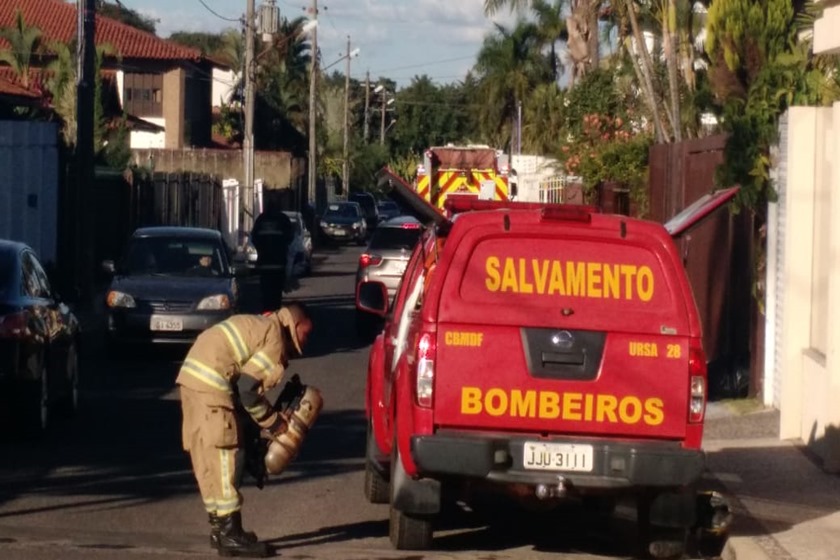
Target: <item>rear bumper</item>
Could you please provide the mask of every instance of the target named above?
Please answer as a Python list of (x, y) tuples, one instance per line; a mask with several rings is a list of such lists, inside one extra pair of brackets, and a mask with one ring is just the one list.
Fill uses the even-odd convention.
[(689, 485), (699, 480), (705, 465), (704, 451), (681, 448), (678, 444), (649, 442), (637, 443), (574, 439), (552, 439), (551, 443), (568, 443), (592, 445), (594, 463), (591, 472), (575, 472), (528, 470), (523, 467), (524, 443), (535, 438), (473, 436), (449, 434), (448, 435), (416, 436), (411, 439), (412, 455), (421, 476), (435, 478), (455, 476), (484, 479), (501, 483), (534, 485), (541, 484), (556, 484), (559, 476), (571, 487), (581, 489), (615, 489), (645, 487), (677, 488)]

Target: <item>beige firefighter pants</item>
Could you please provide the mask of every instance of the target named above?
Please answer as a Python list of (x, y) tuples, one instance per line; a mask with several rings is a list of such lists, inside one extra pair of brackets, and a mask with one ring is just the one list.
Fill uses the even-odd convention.
[(235, 412), (231, 407), (218, 404), (222, 400), (216, 394), (197, 391), (181, 386), (180, 393), (183, 416), (183, 447), (190, 455), (193, 470), (207, 512), (221, 516), (225, 516), (240, 510), (243, 500), (239, 488), (241, 484), (244, 462), (244, 452), (239, 446), (239, 426)]

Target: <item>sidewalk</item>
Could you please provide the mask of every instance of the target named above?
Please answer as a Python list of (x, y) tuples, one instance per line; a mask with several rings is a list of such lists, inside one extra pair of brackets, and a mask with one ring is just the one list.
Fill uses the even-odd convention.
[(719, 487), (730, 500), (734, 515), (734, 521), (722, 556), (723, 560), (837, 560), (840, 556), (840, 476), (825, 473), (799, 442), (779, 440), (779, 411), (762, 408), (755, 400), (712, 403), (708, 405), (704, 442), (711, 485)]

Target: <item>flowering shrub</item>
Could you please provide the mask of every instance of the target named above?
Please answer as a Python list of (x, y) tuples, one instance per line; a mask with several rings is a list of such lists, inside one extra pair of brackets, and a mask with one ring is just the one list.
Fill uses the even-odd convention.
[(588, 198), (593, 198), (597, 187), (604, 183), (618, 183), (630, 190), (630, 197), (639, 207), (644, 207), (648, 170), (648, 152), (652, 139), (648, 133), (634, 131), (630, 123), (620, 116), (612, 116), (595, 113), (589, 113), (582, 117), (582, 131), (579, 137), (569, 137), (567, 142), (560, 148), (567, 173), (581, 177)]

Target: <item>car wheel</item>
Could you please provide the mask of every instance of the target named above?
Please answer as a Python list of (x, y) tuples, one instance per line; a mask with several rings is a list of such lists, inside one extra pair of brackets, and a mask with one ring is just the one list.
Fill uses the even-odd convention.
[[(381, 471), (374, 466), (372, 457), (368, 454), (365, 463), (365, 475), (364, 488), (365, 496), (370, 503), (377, 504), (384, 504), (389, 502), (390, 494), (390, 486), (389, 482)], [(372, 438), (373, 438), (372, 428), (369, 423), (367, 433), (367, 448), (371, 450), (371, 447), (376, 445)]]

